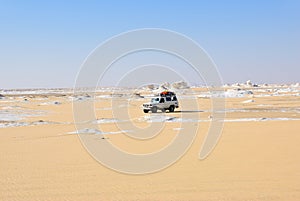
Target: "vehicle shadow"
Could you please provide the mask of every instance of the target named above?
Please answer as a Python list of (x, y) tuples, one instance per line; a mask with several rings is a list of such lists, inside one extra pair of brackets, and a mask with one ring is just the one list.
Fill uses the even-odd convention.
[(205, 112), (202, 110), (188, 110), (182, 111), (178, 110), (180, 111), (174, 111), (174, 113), (196, 113)]

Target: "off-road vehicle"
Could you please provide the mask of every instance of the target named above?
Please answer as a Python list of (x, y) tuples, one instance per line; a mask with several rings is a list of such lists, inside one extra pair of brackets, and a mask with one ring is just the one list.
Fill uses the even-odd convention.
[(159, 96), (153, 97), (149, 103), (144, 103), (143, 105), (143, 109), (144, 113), (148, 113), (150, 110), (152, 113), (156, 113), (159, 109), (160, 110), (164, 113), (167, 109), (169, 112), (174, 112), (175, 108), (178, 108), (179, 106), (177, 98), (175, 94), (175, 93), (168, 91), (164, 91), (159, 94)]

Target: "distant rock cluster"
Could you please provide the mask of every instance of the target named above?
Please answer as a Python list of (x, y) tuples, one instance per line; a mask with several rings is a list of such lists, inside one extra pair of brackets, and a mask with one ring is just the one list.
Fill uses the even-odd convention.
[[(259, 87), (259, 85), (258, 84), (254, 84), (250, 81), (252, 80), (249, 80), (244, 83), (237, 83), (230, 85), (226, 84), (228, 85), (224, 85), (224, 87)], [(267, 86), (267, 84), (264, 84), (264, 86)]]
[(149, 90), (158, 90), (156, 91), (172, 90), (170, 91), (177, 90), (186, 89), (190, 88), (190, 87), (187, 82), (181, 81), (176, 82), (172, 83), (166, 82), (159, 85), (157, 85), (151, 84), (144, 87), (144, 89)]
[(186, 89), (190, 88), (187, 83), (183, 81), (178, 81), (180, 82), (175, 82), (172, 84), (172, 88), (179, 89)]
[(263, 88), (272, 86), (279, 87), (290, 87), (295, 88), (300, 87), (300, 83), (290, 84), (289, 85), (285, 84), (269, 84), (265, 83), (260, 85), (258, 84), (252, 83), (251, 80), (249, 80), (244, 83), (240, 83), (230, 84), (232, 85), (228, 84), (226, 84), (222, 87), (233, 87), (237, 88), (241, 87), (242, 88), (263, 87)]

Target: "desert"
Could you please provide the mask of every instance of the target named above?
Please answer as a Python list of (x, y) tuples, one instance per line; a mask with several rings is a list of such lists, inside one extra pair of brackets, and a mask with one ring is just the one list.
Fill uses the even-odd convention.
[[(277, 85), (273, 84), (254, 86), (248, 82), (244, 84), (223, 85), (226, 117), (225, 116), (221, 137), (211, 154), (204, 159), (199, 160), (199, 152), (211, 123), (212, 116), (211, 98), (218, 95), (210, 93), (208, 88), (199, 86), (190, 88), (174, 85), (180, 104), (188, 103), (191, 99), (196, 100), (198, 108), (191, 107), (183, 111), (181, 107), (177, 108), (174, 113), (164, 112), (144, 114), (140, 106), (155, 93), (165, 88), (151, 87), (139, 89), (100, 88), (95, 91), (94, 103), (97, 129), (77, 130), (74, 121), (72, 104), (77, 101), (85, 101), (91, 98), (87, 95), (75, 96), (72, 89), (0, 90), (0, 111), (0, 200), (153, 200), (233, 200), (300, 200), (300, 159), (299, 155), (300, 105), (300, 84)], [(169, 167), (150, 174), (133, 175), (119, 172), (106, 167), (93, 158), (82, 144), (78, 135), (93, 135), (95, 141), (108, 141), (124, 151), (136, 154), (150, 153), (164, 148), (180, 131), (184, 130), (183, 122), (188, 122), (193, 126), (199, 126), (193, 143), (182, 157)], [(125, 134), (133, 131), (120, 129), (129, 127), (128, 123), (141, 130), (152, 124), (162, 124), (162, 128), (155, 136), (146, 140), (138, 140)], [(130, 119), (120, 119), (114, 115), (112, 107), (122, 108), (129, 113)], [(188, 119), (182, 116), (184, 112), (193, 112), (197, 117)], [(107, 157), (111, 153), (104, 153)], [(114, 106), (112, 100), (116, 101)]]

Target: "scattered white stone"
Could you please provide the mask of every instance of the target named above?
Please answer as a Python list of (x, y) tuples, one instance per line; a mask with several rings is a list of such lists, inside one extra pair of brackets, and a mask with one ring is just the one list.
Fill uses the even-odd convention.
[(66, 133), (69, 134), (93, 134), (98, 135), (103, 134), (101, 135), (106, 134), (116, 134), (131, 132), (129, 131), (120, 131), (104, 132), (99, 131), (101, 130), (89, 128), (85, 128), (83, 129), (71, 132)]
[(68, 134), (102, 134), (102, 132), (97, 129), (94, 129), (86, 128), (84, 129), (83, 129), (71, 132), (68, 132)]
[(252, 82), (250, 81), (252, 80), (248, 80), (247, 82), (246, 80), (246, 85), (249, 86), (253, 86)]
[(242, 103), (251, 103), (255, 101), (253, 99), (249, 99), (249, 100), (242, 101)]
[(162, 83), (159, 87), (160, 89), (165, 90), (169, 90), (171, 87), (170, 83), (166, 82), (164, 83)]
[(177, 131), (185, 129), (183, 128), (173, 128), (173, 130)]
[(269, 118), (263, 117), (261, 118), (248, 118), (232, 119), (225, 119), (224, 122), (244, 122), (259, 121), (299, 121), (300, 119), (300, 118)]
[(58, 124), (63, 124), (61, 123), (48, 121), (38, 120), (40, 121), (29, 122), (25, 122), (9, 121), (0, 121), (0, 128), (16, 127), (33, 126), (41, 125)]
[(38, 105), (61, 105), (62, 103), (57, 101), (53, 101), (51, 102), (45, 102)]
[(175, 89), (186, 89), (190, 88), (187, 83), (188, 82), (180, 81), (179, 82), (175, 82), (172, 84), (172, 88)]

